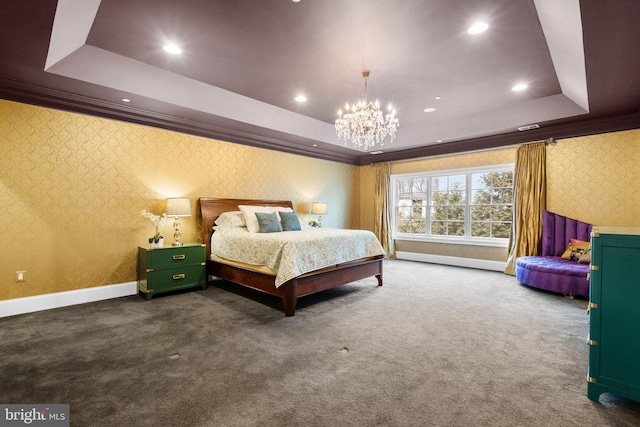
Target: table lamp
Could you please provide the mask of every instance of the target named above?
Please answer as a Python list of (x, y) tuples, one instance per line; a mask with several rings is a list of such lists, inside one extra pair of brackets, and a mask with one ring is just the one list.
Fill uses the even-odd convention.
[(182, 246), (183, 244), (180, 240), (181, 235), (179, 230), (180, 226), (179, 217), (191, 216), (191, 211), (190, 200), (187, 198), (166, 198), (166, 212), (167, 216), (175, 218), (173, 226), (175, 231), (174, 236), (175, 241), (171, 246)]
[(322, 226), (321, 219), (321, 215), (326, 215), (328, 211), (328, 207), (326, 203), (324, 202), (312, 202), (311, 213), (315, 215), (318, 215), (318, 223), (320, 227)]

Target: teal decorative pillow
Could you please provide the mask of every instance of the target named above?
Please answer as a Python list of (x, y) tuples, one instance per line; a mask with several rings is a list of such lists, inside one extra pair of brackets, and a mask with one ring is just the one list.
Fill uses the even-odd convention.
[(275, 212), (271, 213), (267, 213), (255, 212), (258, 221), (259, 227), (259, 232), (262, 233), (278, 232), (282, 232), (283, 230), (278, 220), (278, 216)]
[(279, 214), (281, 219), (283, 231), (294, 231), (301, 230), (301, 226), (297, 214), (294, 212), (285, 212), (281, 211)]

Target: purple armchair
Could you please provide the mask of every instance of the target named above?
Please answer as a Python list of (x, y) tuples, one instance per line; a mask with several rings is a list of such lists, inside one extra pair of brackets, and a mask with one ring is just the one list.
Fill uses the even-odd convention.
[(544, 210), (543, 214), (542, 237), (542, 256), (523, 256), (516, 260), (516, 277), (519, 282), (526, 285), (549, 291), (576, 296), (589, 296), (589, 283), (587, 279), (589, 271), (589, 265), (579, 263), (561, 258), (562, 254), (566, 249), (570, 239), (576, 239), (586, 241), (590, 240), (592, 225)]

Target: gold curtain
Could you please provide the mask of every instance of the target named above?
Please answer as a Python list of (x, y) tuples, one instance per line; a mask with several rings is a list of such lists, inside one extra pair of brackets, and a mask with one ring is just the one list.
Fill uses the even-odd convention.
[(374, 165), (376, 175), (374, 201), (374, 233), (379, 240), (387, 254), (387, 258), (393, 258), (395, 254), (394, 242), (392, 236), (391, 225), (390, 220), (391, 216), (389, 200), (390, 174), (391, 166), (388, 162)]
[(546, 148), (544, 143), (521, 145), (517, 151), (514, 179), (513, 218), (509, 243), (509, 254), (504, 272), (511, 275), (515, 275), (515, 267), (516, 259), (521, 256), (538, 255), (540, 250), (542, 234), (542, 213), (546, 206)]

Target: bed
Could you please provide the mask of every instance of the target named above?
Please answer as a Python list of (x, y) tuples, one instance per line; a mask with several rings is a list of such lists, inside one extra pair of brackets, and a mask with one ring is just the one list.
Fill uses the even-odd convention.
[(254, 268), (245, 264), (232, 261), (212, 254), (211, 242), (214, 231), (214, 223), (222, 213), (238, 211), (240, 205), (251, 206), (283, 207), (293, 209), (292, 201), (243, 199), (199, 198), (200, 210), (202, 221), (202, 230), (203, 242), (206, 246), (207, 259), (206, 263), (207, 277), (212, 276), (260, 291), (281, 298), (283, 303), (284, 312), (286, 316), (294, 316), (298, 298), (372, 276), (376, 277), (378, 287), (383, 285), (383, 266), (384, 250), (382, 253), (340, 263), (304, 273), (291, 278), (276, 286), (277, 272), (262, 268)]

